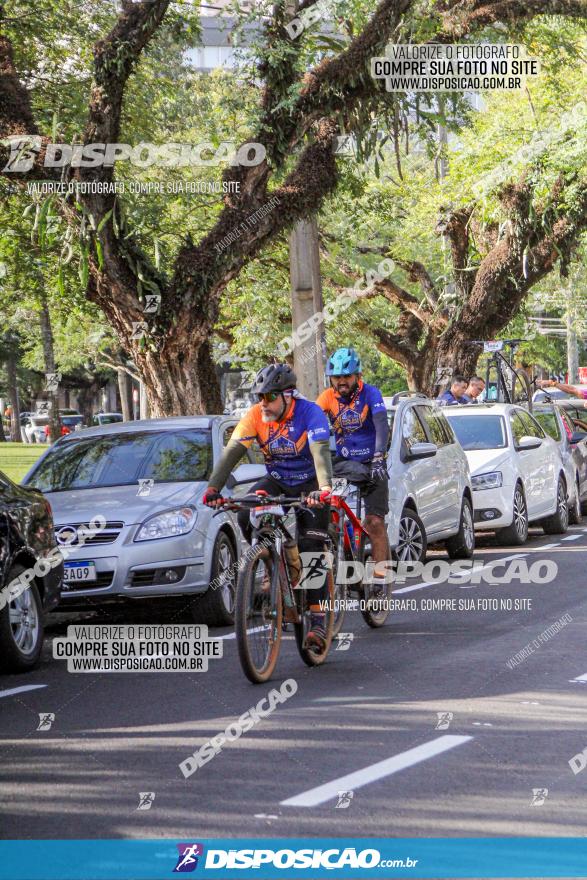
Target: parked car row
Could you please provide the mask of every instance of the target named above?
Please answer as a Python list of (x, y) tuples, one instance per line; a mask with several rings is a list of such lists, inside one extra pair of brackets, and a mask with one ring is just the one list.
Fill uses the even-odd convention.
[[(23, 412), (20, 417), (21, 433), (22, 442), (29, 443), (50, 443), (50, 427), (48, 415), (28, 412)], [(75, 410), (65, 409), (59, 411), (60, 436), (65, 436), (75, 430), (80, 430), (85, 427), (83, 415)], [(92, 416), (92, 425), (98, 426), (123, 421), (123, 416), (119, 413), (99, 413)]]
[[(22, 566), (29, 566), (52, 546), (67, 546), (67, 559), (49, 584), (37, 579), (28, 599), (0, 611), (0, 666), (25, 669), (39, 656), (43, 611), (59, 600), (64, 610), (92, 604), (158, 597), (173, 599), (189, 596), (194, 619), (213, 625), (229, 625), (233, 622), (237, 561), (246, 548), (233, 512), (215, 513), (201, 502), (208, 478), (238, 422), (234, 415), (156, 419), (123, 423), (114, 422), (68, 433), (47, 449), (25, 477), (21, 488), (2, 477), (2, 588)], [(547, 534), (565, 532), (570, 517), (577, 522), (587, 498), (587, 432), (559, 405), (539, 405), (534, 416), (518, 405), (500, 404), (440, 408), (423, 395), (403, 393), (386, 401), (391, 431), (387, 465), (390, 476), (390, 514), (387, 521), (390, 547), (398, 560), (423, 561), (429, 544), (443, 544), (450, 558), (469, 558), (474, 554), (476, 532), (492, 530), (507, 543), (520, 544), (527, 540), (529, 524), (539, 524)], [(246, 462), (235, 469), (226, 488), (234, 495), (245, 494), (265, 470), (251, 447)], [(77, 535), (99, 515), (106, 525), (89, 533), (81, 544)]]

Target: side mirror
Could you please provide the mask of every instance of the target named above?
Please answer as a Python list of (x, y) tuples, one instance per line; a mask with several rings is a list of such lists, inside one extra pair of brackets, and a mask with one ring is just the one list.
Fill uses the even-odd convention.
[(436, 455), (438, 448), (435, 443), (425, 442), (417, 442), (411, 446), (407, 453), (406, 457), (408, 461), (428, 458)]
[(570, 444), (575, 445), (587, 438), (587, 433), (582, 431), (574, 431), (569, 438)]
[(528, 450), (537, 448), (542, 445), (542, 439), (534, 436), (528, 435), (523, 435), (520, 439), (517, 445), (518, 450)]
[(240, 464), (232, 473), (226, 483), (227, 487), (231, 489), (237, 485), (249, 482), (254, 482), (260, 479), (266, 474), (266, 470), (263, 465), (251, 464)]

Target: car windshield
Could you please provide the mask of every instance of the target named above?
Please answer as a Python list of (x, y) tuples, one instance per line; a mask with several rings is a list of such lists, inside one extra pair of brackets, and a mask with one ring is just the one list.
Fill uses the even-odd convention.
[(110, 414), (112, 415), (99, 414), (98, 419), (101, 424), (108, 424), (118, 422), (124, 421), (122, 415)]
[(80, 415), (76, 416), (63, 416), (59, 419), (64, 426), (73, 426), (82, 422), (83, 416)]
[(554, 413), (547, 411), (534, 411), (533, 414), (536, 419), (548, 435), (557, 441), (561, 439), (558, 423), (558, 421)]
[(503, 448), (507, 447), (507, 436), (503, 417), (499, 415), (471, 415), (457, 416), (446, 413), (447, 418), (456, 435), (459, 442), (464, 450), (468, 451)]
[(152, 479), (154, 483), (200, 481), (208, 478), (212, 463), (211, 435), (209, 431), (184, 430), (180, 431), (148, 431), (85, 437), (68, 442), (53, 447), (26, 484), (46, 492), (51, 492), (138, 484), (138, 479)]

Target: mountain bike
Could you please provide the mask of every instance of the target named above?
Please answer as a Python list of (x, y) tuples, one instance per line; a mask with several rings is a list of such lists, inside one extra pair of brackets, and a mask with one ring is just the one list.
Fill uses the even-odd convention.
[[(502, 402), (521, 405), (531, 411), (532, 405), (531, 382), (525, 370), (515, 367), (513, 363), (517, 348), (526, 340), (520, 339), (505, 339), (488, 341), (472, 340), (471, 344), (483, 345), (483, 351), (490, 355), (486, 367), (486, 375), (485, 402)], [(507, 346), (509, 350), (509, 357), (502, 353)]]
[[(382, 627), (388, 616), (392, 585), (387, 583), (376, 596), (374, 588), (370, 586), (366, 577), (352, 584), (346, 584), (347, 563), (357, 563), (361, 571), (365, 572), (365, 568), (372, 560), (370, 538), (360, 519), (362, 507), (363, 492), (360, 485), (353, 484), (348, 480), (341, 478), (335, 478), (330, 500), (331, 508), (331, 534), (334, 544), (334, 587), (335, 593), (333, 635), (337, 636), (341, 629), (344, 620), (345, 608), (349, 591), (359, 598), (359, 608), (366, 623), (373, 628)], [(356, 492), (356, 509), (354, 512), (345, 499), (353, 487)]]
[[(315, 554), (316, 565), (309, 571), (305, 571), (300, 583), (308, 583), (307, 587), (293, 585), (284, 545), (294, 542), (286, 525), (287, 509), (306, 506), (304, 497), (264, 496), (261, 504), (259, 496), (245, 496), (237, 500), (227, 499), (222, 506), (223, 510), (249, 510), (252, 533), (251, 547), (244, 555), (244, 563), (237, 582), (235, 610), (235, 627), (239, 658), (245, 674), (253, 684), (268, 681), (275, 669), (279, 655), (284, 620), (293, 624), (296, 644), (302, 660), (309, 666), (318, 666), (325, 663), (333, 637), (334, 582), (327, 548), (322, 556)], [(324, 583), (325, 578), (327, 589), (325, 622), (326, 648), (322, 653), (306, 645), (306, 637), (310, 627), (310, 605), (313, 587)]]

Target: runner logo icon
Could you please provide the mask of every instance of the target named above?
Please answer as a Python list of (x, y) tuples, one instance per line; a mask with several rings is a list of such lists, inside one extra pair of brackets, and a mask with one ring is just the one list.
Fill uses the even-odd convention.
[(182, 873), (193, 872), (198, 864), (198, 858), (203, 855), (204, 848), (202, 844), (198, 843), (181, 843), (176, 845), (179, 852), (178, 861), (172, 872)]

